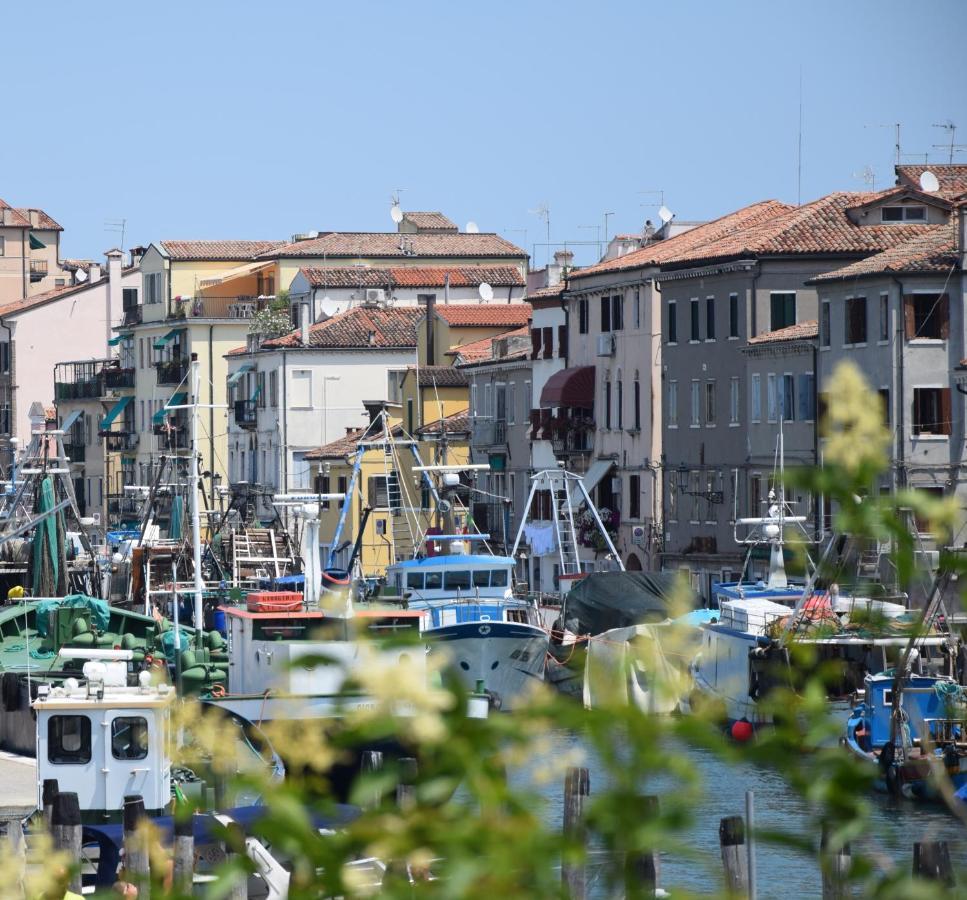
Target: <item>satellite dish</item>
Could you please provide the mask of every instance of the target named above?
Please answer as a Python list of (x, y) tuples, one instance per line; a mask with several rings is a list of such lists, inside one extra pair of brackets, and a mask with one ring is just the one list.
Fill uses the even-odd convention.
[(323, 317), (327, 319), (333, 317), (338, 311), (338, 304), (327, 295), (323, 297), (320, 303), (320, 312)]
[(488, 302), (493, 299), (494, 293), (493, 288), (488, 282), (481, 282), (477, 289), (480, 297), (483, 301)]
[(664, 225), (671, 221), (674, 217), (674, 213), (669, 209), (666, 206), (662, 205), (658, 211), (658, 215)]
[(939, 181), (936, 175), (932, 172), (928, 170), (924, 170), (919, 179), (920, 187), (924, 192), (931, 193), (938, 191), (940, 187)]
[(479, 233), (479, 228), (476, 222), (472, 221), (468, 221), (465, 227), (465, 232), (469, 234), (474, 234)]
[(78, 268), (75, 273), (75, 277), (78, 283), (86, 282), (88, 278), (88, 274), (86, 270)]
[(402, 222), (404, 216), (403, 212), (398, 204), (394, 204), (391, 208), (390, 215), (392, 220), (396, 225)]

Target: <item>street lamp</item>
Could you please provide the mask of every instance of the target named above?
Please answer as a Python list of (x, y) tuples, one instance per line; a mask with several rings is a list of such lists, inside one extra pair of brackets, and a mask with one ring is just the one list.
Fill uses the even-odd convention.
[(682, 495), (701, 497), (708, 501), (711, 504), (724, 503), (724, 491), (702, 490), (690, 490), (688, 484), (690, 471), (684, 463), (681, 463), (677, 469), (677, 483), (679, 491)]

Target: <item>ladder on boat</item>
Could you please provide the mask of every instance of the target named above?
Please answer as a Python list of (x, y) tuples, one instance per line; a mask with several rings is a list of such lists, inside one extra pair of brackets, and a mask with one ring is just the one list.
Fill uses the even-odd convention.
[(568, 473), (562, 471), (558, 480), (552, 472), (549, 480), (554, 514), (554, 523), (562, 575), (575, 575), (580, 573), (580, 562), (577, 543), (577, 539)]
[(293, 553), (286, 536), (280, 537), (273, 528), (242, 528), (231, 533), (231, 552), (233, 581), (237, 586), (257, 581), (264, 578), (277, 579), (288, 575), (294, 568), (295, 561)]

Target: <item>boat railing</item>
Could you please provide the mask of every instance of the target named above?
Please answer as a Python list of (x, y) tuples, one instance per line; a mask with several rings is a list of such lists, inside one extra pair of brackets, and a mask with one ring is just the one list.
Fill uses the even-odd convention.
[[(947, 718), (926, 718), (922, 720), (925, 727), (925, 733), (929, 733), (929, 743), (941, 745), (946, 744), (955, 744), (961, 746), (967, 746), (967, 715), (961, 717)], [(914, 744), (923, 743), (923, 739), (918, 737), (913, 739)]]

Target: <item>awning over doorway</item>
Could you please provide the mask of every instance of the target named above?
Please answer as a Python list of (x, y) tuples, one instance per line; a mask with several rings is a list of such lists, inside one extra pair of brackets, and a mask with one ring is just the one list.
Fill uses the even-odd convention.
[[(581, 480), (585, 490), (590, 495), (599, 482), (604, 478), (615, 464), (615, 460), (596, 460), (589, 468)], [(578, 506), (584, 499), (580, 491), (575, 486), (572, 490), (571, 495), (571, 503), (572, 507)]]
[(558, 371), (548, 379), (541, 392), (540, 403), (541, 408), (550, 408), (568, 406), (588, 409), (593, 407), (595, 384), (595, 366), (583, 366), (569, 368)]

